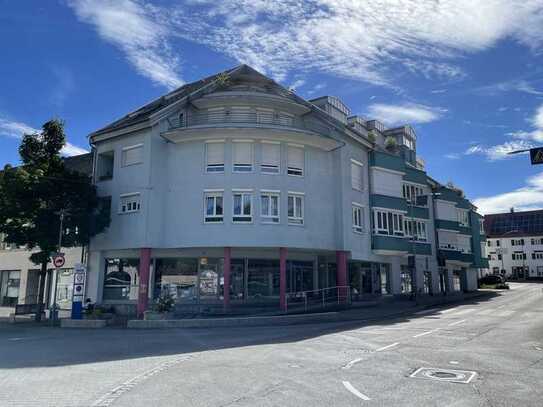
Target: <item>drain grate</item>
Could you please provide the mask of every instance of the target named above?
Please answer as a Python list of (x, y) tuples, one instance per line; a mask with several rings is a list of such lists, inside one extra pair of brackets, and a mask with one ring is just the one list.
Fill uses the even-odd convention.
[(427, 368), (423, 367), (414, 371), (409, 377), (448, 382), (461, 383), (466, 384), (470, 382), (476, 376), (476, 372), (472, 371), (454, 370), (449, 369), (433, 368)]

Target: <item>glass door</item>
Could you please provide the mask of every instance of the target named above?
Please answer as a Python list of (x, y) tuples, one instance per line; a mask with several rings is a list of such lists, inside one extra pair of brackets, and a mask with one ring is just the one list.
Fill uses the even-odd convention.
[(199, 293), (201, 299), (216, 299), (219, 295), (219, 281), (218, 264), (208, 264), (202, 265), (201, 263), (199, 274)]

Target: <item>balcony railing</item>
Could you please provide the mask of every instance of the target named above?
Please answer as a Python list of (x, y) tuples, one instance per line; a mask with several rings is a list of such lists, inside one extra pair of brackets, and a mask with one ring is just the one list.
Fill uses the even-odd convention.
[(173, 119), (169, 119), (169, 128), (170, 130), (200, 126), (221, 126), (230, 125), (244, 127), (274, 127), (295, 129), (317, 133), (325, 136), (330, 133), (330, 129), (326, 126), (312, 119), (304, 119), (292, 116), (274, 113), (249, 111), (245, 112), (226, 112), (209, 112), (193, 113)]

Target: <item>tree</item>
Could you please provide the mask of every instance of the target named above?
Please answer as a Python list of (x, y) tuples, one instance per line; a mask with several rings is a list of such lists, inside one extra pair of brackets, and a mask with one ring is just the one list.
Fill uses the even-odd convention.
[[(63, 122), (54, 118), (43, 125), (41, 134), (25, 134), (18, 151), (23, 165), (16, 167), (6, 166), (0, 174), (0, 233), (4, 233), (5, 242), (27, 247), (32, 252), (30, 259), (35, 265), (40, 265), (38, 301), (40, 312), (43, 308), (45, 279), (51, 252), (57, 252), (60, 226), (60, 211), (64, 213), (62, 247), (74, 247), (87, 245), (91, 237), (103, 231), (109, 224), (109, 207), (101, 204), (101, 200), (97, 197), (96, 189), (88, 175), (67, 169), (59, 153), (66, 141)], [(39, 321), (42, 313), (38, 312), (35, 319)]]

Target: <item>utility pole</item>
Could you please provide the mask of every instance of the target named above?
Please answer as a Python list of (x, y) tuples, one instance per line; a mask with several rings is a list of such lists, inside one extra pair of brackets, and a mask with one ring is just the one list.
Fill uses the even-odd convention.
[[(57, 304), (56, 304), (58, 277), (60, 271), (60, 267), (55, 267), (54, 277), (55, 276), (53, 284), (54, 284), (53, 289), (53, 304), (51, 307), (51, 317), (50, 317), (53, 321), (57, 319)], [(64, 217), (67, 212), (63, 209), (56, 213), (59, 215), (60, 221), (59, 233), (58, 244), (58, 253), (61, 253), (62, 241), (63, 231)]]

